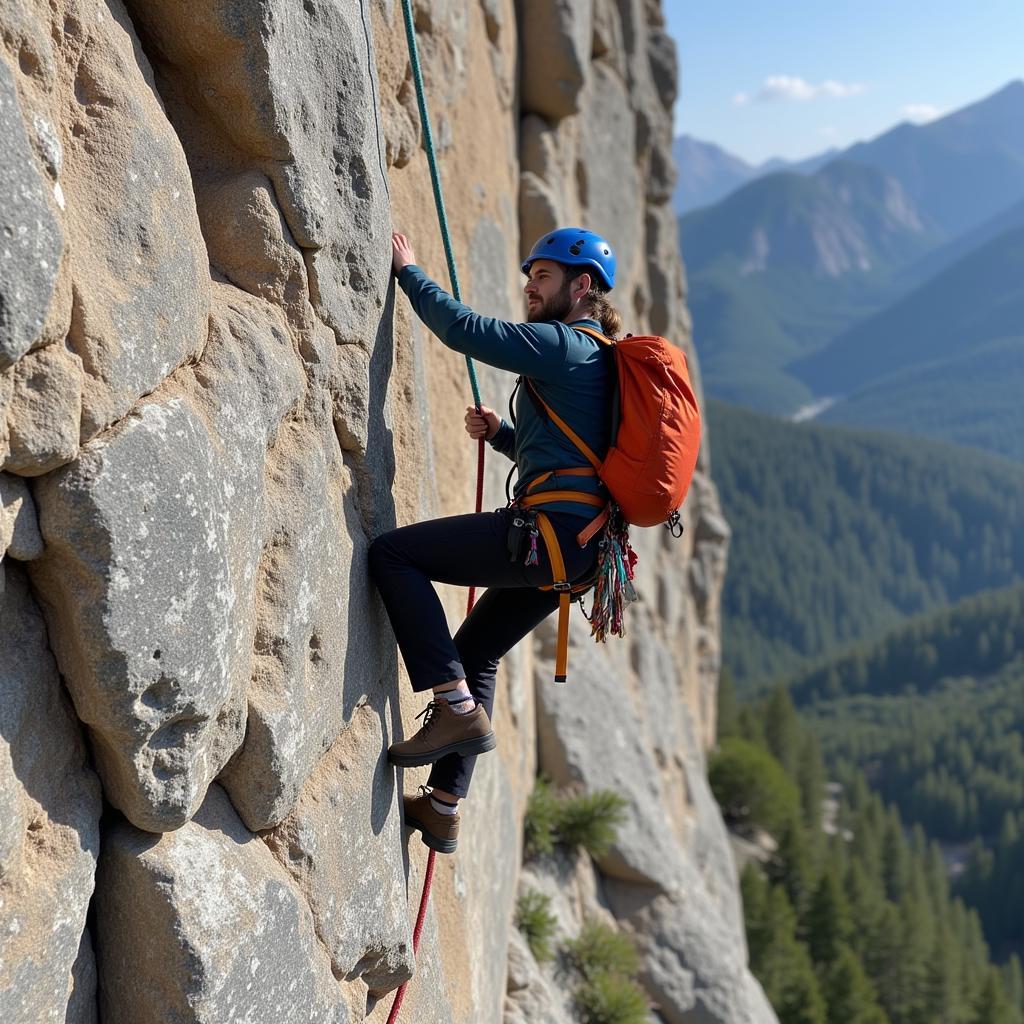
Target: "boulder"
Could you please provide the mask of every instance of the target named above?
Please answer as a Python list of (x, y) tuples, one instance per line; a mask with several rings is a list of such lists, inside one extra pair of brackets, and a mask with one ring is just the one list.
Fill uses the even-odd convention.
[[(570, 631), (569, 685), (557, 686), (551, 682), (551, 663), (542, 659), (537, 669), (539, 769), (559, 787), (582, 787), (589, 791), (612, 788), (626, 798), (625, 820), (609, 852), (599, 862), (602, 873), (669, 892), (678, 885), (683, 855), (674, 825), (666, 820), (668, 795), (650, 732), (665, 719), (665, 706), (645, 687), (628, 697), (632, 676), (627, 645), (613, 637), (603, 651), (591, 640), (580, 622), (573, 620)], [(653, 636), (636, 641), (635, 651), (653, 647)], [(554, 654), (550, 647), (552, 629), (545, 630), (545, 654)], [(644, 703), (649, 701), (656, 714), (644, 714)]]
[(566, 990), (549, 978), (534, 958), (524, 937), (517, 928), (512, 927), (509, 940), (507, 992), (501, 1024), (574, 1024), (575, 1018)]
[(273, 183), (274, 194), (292, 238), (304, 252), (313, 307), (339, 340), (368, 344), (375, 331), (389, 279), (388, 237), (390, 228), (383, 139), (376, 120), (377, 87), (369, 25), (359, 5), (322, 0), (268, 0), (260, 4), (231, 0), (214, 5), (198, 0), (166, 5), (158, 0), (131, 0), (130, 10), (147, 39), (171, 111), (200, 178), (221, 174), (241, 159), (260, 165)]
[(592, 34), (592, 0), (523, 0), (519, 5), (519, 25), (522, 63), (520, 77), (522, 112), (537, 114), (553, 123), (579, 111), (579, 96), (590, 68), (590, 53)]
[[(591, 81), (581, 102), (581, 116), (584, 124), (601, 125), (601, 131), (581, 131), (576, 158), (586, 183), (583, 211), (586, 225), (611, 241), (618, 257), (616, 296), (629, 293), (639, 283), (643, 271), (642, 246), (645, 190), (633, 146), (636, 130), (636, 119), (627, 87), (615, 72), (601, 62), (592, 64)], [(625, 307), (625, 300), (618, 298), (619, 307)]]
[(691, 878), (692, 887), (673, 895), (663, 894), (651, 898), (651, 893), (610, 880), (606, 892), (617, 917), (627, 922), (641, 958), (642, 968), (639, 980), (656, 1005), (660, 1019), (669, 1024), (776, 1024), (776, 1017), (759, 983), (746, 968), (746, 944), (738, 943), (732, 925), (722, 920), (696, 877)]
[(224, 773), (223, 781), (248, 828), (256, 830), (276, 825), (290, 812), (306, 779), (346, 725), (358, 703), (371, 693), (378, 693), (394, 662), (382, 609), (372, 590), (366, 566), (367, 543), (356, 504), (353, 478), (334, 435), (330, 408), (322, 408), (283, 425), (275, 443), (266, 478), (263, 516), (267, 533), (255, 582), (255, 644), (248, 698), (248, 723), (244, 742)]
[(62, 0), (51, 13), (47, 4), (34, 0), (44, 23), (51, 20), (62, 41), (59, 58), (68, 62), (52, 104), (65, 148), (60, 182), (66, 199), (64, 226), (69, 242), (74, 301), (68, 345), (81, 359), (88, 373), (82, 395), (81, 433), (83, 442), (123, 418), (141, 397), (151, 392), (178, 366), (198, 356), (206, 341), (210, 294), (208, 260), (196, 213), (191, 179), (184, 152), (159, 100), (151, 70), (121, 0), (111, 0), (99, 10), (85, 0)]
[(46, 555), (32, 564), (33, 578), (45, 602), (53, 646), (82, 722), (88, 724), (108, 798), (139, 827), (157, 831), (182, 826), (202, 802), (206, 787), (241, 743), (245, 727), (245, 695), (251, 673), (255, 627), (254, 592), (265, 536), (264, 460), (281, 422), (302, 396), (304, 378), (279, 312), (222, 285), (209, 343), (196, 370), (139, 407), (106, 436), (85, 446), (79, 459), (40, 480), (37, 490)]
[(222, 789), (214, 784), (193, 820), (176, 831), (158, 837), (142, 832), (123, 821), (105, 834), (97, 878), (98, 966), (101, 1020), (110, 1024), (160, 1024), (171, 1020), (185, 1024), (220, 1024), (232, 1020), (272, 1021), (276, 1024), (347, 1024), (351, 1019), (344, 993), (332, 974), (329, 958), (317, 940), (312, 914), (288, 875), (263, 842), (245, 829)]
[(271, 180), (255, 170), (241, 173), (201, 179), (196, 188), (197, 206), (212, 265), (232, 283), (247, 292), (271, 302), (285, 310), (290, 323), (297, 329), (307, 328), (312, 317), (303, 255), (293, 239), (277, 205)]
[(43, 554), (43, 543), (39, 531), (35, 504), (27, 485), (22, 479), (0, 472), (0, 560), (6, 555), (19, 561), (31, 561)]
[(376, 995), (391, 991), (414, 975), (411, 921), (406, 910), (406, 885), (402, 859), (394, 855), (401, 843), (401, 813), (392, 770), (387, 764), (380, 715), (365, 703), (357, 708), (350, 723), (317, 765), (285, 820), (262, 836), (284, 869), (288, 871), (312, 910), (317, 936), (330, 958), (333, 975), (346, 981), (362, 980)]
[(0, 135), (4, 140), (3, 154), (0, 158), (0, 372), (24, 356), (41, 333), (49, 311), (64, 247), (64, 235), (52, 209), (47, 187), (33, 153), (19, 105), (13, 78), (6, 61), (0, 58)]
[(69, 1001), (77, 1005), (90, 983), (79, 957), (99, 849), (100, 785), (88, 765), (86, 750), (48, 648), (44, 621), (31, 597), (22, 567), (8, 567), (6, 588), (0, 598), (0, 804), (0, 1019), (5, 1021), (60, 1024), (77, 1020)]
[(59, 341), (28, 353), (8, 372), (11, 384), (11, 395), (7, 405), (8, 452), (2, 464), (8, 471), (26, 476), (38, 476), (72, 461), (78, 453), (82, 415), (82, 395), (85, 377), (81, 358)]

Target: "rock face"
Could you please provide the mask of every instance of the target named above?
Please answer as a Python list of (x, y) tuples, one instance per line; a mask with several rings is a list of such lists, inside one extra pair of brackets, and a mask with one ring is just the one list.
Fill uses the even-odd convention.
[[(85, 926), (99, 846), (100, 786), (89, 767), (81, 733), (62, 688), (46, 639), (44, 622), (30, 594), (22, 568), (9, 569), (0, 602), (0, 817), (0, 1015), (7, 1022), (63, 1022), (73, 994), (84, 1007), (95, 1003), (95, 977), (75, 968), (92, 954)], [(87, 1016), (68, 1016), (69, 1020), (88, 1020)]]
[[(462, 431), (466, 365), (416, 323), (391, 281), (388, 236), (393, 227), (412, 236), (420, 264), (446, 284), (399, 4), (392, 0), (25, 0), (0, 9), (0, 552), (0, 1020), (18, 1022), (384, 1021), (395, 989), (414, 974), (402, 1016), (428, 1024), (573, 1020), (571, 1000), (510, 925), (517, 894), (536, 886), (558, 897), (560, 935), (571, 936), (594, 914), (630, 932), (642, 956), (641, 981), (660, 1021), (773, 1022), (747, 963), (735, 867), (704, 777), (704, 751), (713, 740), (719, 602), (728, 540), (704, 448), (684, 515), (687, 531), (679, 543), (658, 529), (640, 536), (641, 594), (625, 640), (598, 649), (574, 623), (569, 686), (550, 684), (551, 626), (504, 659), (494, 717), (500, 748), (478, 765), (456, 856), (438, 858), (419, 956), (412, 956), (412, 926), (426, 867), (426, 848), (402, 830), (400, 798), (421, 780), (386, 765), (386, 746), (412, 729), (422, 701), (409, 691), (365, 563), (370, 539), (397, 524), (471, 508), (476, 452)], [(561, 223), (584, 223), (614, 240), (621, 270), (614, 296), (631, 329), (674, 337), (695, 366), (670, 197), (675, 53), (653, 0), (420, 2), (414, 14), (465, 298), (484, 314), (521, 317), (519, 261), (538, 235)], [(561, 784), (624, 789), (630, 818), (606, 858), (562, 861), (554, 873), (521, 863), (522, 814), (538, 768)], [(483, 401), (503, 408), (510, 376), (478, 365)], [(488, 459), (484, 508), (502, 506), (505, 464)], [(465, 593), (442, 590), (453, 622), (464, 612)]]
[(323, 949), (318, 946), (309, 908), (265, 845), (245, 829), (223, 791), (213, 785), (195, 818), (182, 828), (162, 836), (141, 832), (126, 824), (112, 828), (107, 835), (97, 877), (99, 952), (103, 981), (100, 1002), (101, 1019), (155, 1024), (171, 1019), (217, 1022), (240, 1019), (349, 1024), (350, 1016)]

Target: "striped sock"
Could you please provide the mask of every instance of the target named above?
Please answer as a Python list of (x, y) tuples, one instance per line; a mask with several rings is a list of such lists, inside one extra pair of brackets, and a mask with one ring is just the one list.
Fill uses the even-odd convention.
[(457, 714), (466, 714), (472, 712), (477, 704), (467, 688), (456, 687), (451, 690), (434, 694), (434, 698), (446, 700), (453, 711)]
[(443, 815), (449, 816), (457, 814), (457, 810), (458, 804), (445, 801), (431, 795), (430, 800), (431, 805), (435, 811)]

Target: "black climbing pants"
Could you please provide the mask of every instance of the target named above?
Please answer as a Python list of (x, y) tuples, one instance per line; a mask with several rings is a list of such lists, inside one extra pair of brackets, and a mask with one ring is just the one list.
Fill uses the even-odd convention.
[[(542, 537), (537, 542), (538, 565), (526, 567), (523, 554), (512, 562), (507, 540), (513, 510), (501, 509), (494, 512), (456, 516), (419, 523), (384, 533), (370, 545), (368, 566), (382, 597), (414, 690), (418, 692), (465, 677), (473, 697), (492, 715), (496, 672), (501, 657), (559, 606), (557, 593), (535, 589), (552, 581), (552, 572)], [(558, 537), (569, 582), (584, 580), (595, 571), (600, 533), (581, 549), (575, 537), (589, 519), (565, 513), (548, 513)], [(456, 585), (486, 587), (453, 639), (449, 633), (444, 610), (430, 581)], [(448, 755), (433, 764), (427, 784), (465, 798), (477, 756)]]

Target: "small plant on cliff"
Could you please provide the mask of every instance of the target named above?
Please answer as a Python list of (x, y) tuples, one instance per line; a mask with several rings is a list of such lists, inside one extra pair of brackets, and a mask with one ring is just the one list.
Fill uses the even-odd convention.
[(618, 794), (608, 789), (566, 797), (559, 805), (556, 829), (558, 841), (572, 849), (581, 847), (595, 858), (601, 857), (615, 840), (618, 827), (623, 822), (626, 801)]
[(647, 997), (634, 979), (639, 969), (639, 958), (630, 938), (616, 929), (592, 920), (584, 926), (577, 938), (566, 942), (564, 948), (568, 959), (584, 979), (574, 993), (576, 1005), (584, 1024), (645, 1024), (649, 1019)]
[(579, 988), (575, 995), (575, 1002), (584, 1024), (646, 1024), (650, 1019), (648, 1001), (642, 989), (630, 980), (614, 974), (598, 974)]
[(538, 963), (551, 960), (553, 955), (551, 940), (557, 920), (550, 912), (550, 897), (532, 889), (525, 892), (517, 901), (515, 917), (515, 924), (523, 934), (534, 957)]
[(623, 821), (626, 802), (619, 794), (609, 790), (567, 795), (556, 795), (546, 780), (538, 778), (529, 798), (524, 818), (525, 850), (527, 857), (553, 853), (556, 844), (571, 850), (582, 848), (594, 857), (601, 857), (614, 841), (618, 827)]
[(552, 853), (555, 845), (555, 830), (559, 808), (559, 803), (549, 784), (543, 778), (538, 778), (528, 800), (524, 819), (525, 849), (527, 856), (533, 856)]
[(616, 974), (628, 978), (636, 974), (639, 968), (639, 959), (635, 948), (629, 937), (616, 929), (591, 920), (583, 928), (578, 937), (567, 941), (564, 948), (570, 962), (585, 978), (590, 979), (600, 974)]

